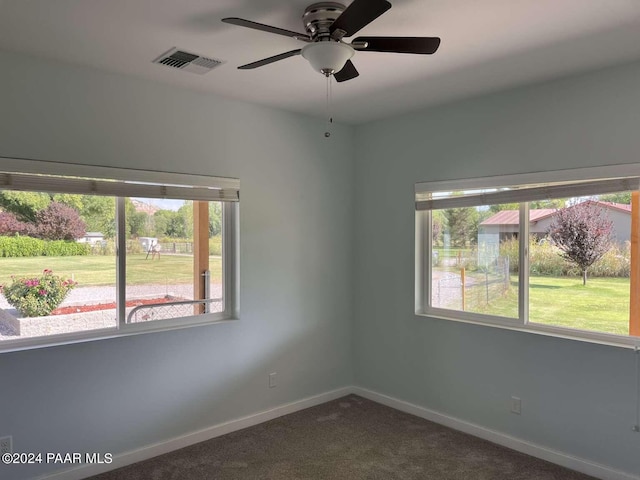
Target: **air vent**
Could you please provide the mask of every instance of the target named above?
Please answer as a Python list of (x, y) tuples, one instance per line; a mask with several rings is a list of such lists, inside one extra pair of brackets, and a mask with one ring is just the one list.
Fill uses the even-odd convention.
[(184, 51), (173, 47), (152, 62), (198, 74), (205, 74), (217, 66), (222, 65), (223, 61), (202, 56)]

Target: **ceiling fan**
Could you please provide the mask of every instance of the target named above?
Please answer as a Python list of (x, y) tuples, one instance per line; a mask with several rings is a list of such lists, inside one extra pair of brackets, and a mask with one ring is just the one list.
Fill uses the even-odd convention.
[(350, 37), (391, 8), (391, 4), (386, 0), (355, 0), (347, 7), (337, 2), (323, 2), (313, 4), (306, 8), (302, 17), (306, 34), (283, 29), (235, 17), (221, 19), (227, 23), (290, 37), (308, 43), (303, 48), (290, 51), (240, 66), (239, 69), (252, 69), (270, 64), (297, 55), (301, 55), (308, 60), (313, 68), (327, 77), (333, 76), (338, 83), (355, 78), (359, 73), (350, 59), (356, 51), (382, 52), (416, 54), (434, 54), (440, 45), (440, 37), (383, 37), (375, 36), (357, 37), (350, 44), (342, 40), (346, 37)]

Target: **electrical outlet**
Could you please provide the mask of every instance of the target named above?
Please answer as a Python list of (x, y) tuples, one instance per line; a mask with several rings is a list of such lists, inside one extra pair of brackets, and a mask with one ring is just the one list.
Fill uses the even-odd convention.
[(515, 414), (520, 415), (521, 413), (521, 399), (518, 397), (512, 396), (511, 399), (511, 412)]
[(12, 438), (11, 436), (8, 436), (0, 438), (0, 455), (8, 453), (13, 453), (12, 446)]
[(277, 372), (274, 372), (269, 374), (269, 383), (268, 381), (269, 388), (273, 388), (276, 387), (277, 383), (276, 382), (276, 378)]

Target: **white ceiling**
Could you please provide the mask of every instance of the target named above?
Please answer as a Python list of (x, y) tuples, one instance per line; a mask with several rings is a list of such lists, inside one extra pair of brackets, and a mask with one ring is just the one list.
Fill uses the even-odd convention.
[[(640, 0), (390, 0), (394, 7), (356, 35), (440, 36), (443, 42), (437, 54), (430, 56), (357, 52), (353, 60), (361, 75), (354, 80), (334, 85), (333, 117), (338, 121), (359, 123), (455, 99), (629, 61), (640, 58)], [(255, 70), (239, 71), (236, 66), (304, 46), (298, 40), (221, 23), (220, 18), (234, 16), (304, 33), (301, 16), (309, 0), (0, 0), (0, 49), (69, 62), (307, 114), (322, 116), (325, 111), (325, 78), (314, 71), (302, 57), (293, 57)], [(174, 46), (205, 56), (222, 59), (227, 63), (202, 76), (150, 63), (154, 58)]]

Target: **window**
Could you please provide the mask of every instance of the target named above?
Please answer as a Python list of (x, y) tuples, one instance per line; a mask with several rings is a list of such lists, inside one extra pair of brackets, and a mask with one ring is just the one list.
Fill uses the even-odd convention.
[(213, 322), (237, 317), (237, 227), (239, 182), (232, 179), (1, 159), (0, 170), (0, 352), (10, 350)]
[[(513, 268), (509, 256), (500, 255), (500, 242), (513, 239), (513, 235), (508, 228), (500, 226), (490, 230), (479, 226), (479, 220), (494, 211), (506, 210), (510, 205), (498, 204), (433, 210), (432, 215), (431, 228), (432, 234), (431, 305), (436, 308), (496, 315), (512, 318), (518, 318), (518, 295), (517, 278), (512, 279), (510, 273)], [(512, 252), (518, 257), (519, 245), (516, 241)], [(496, 298), (501, 298), (500, 304), (492, 300)]]
[(627, 165), (608, 168), (598, 168), (420, 184), (416, 185), (416, 313), (458, 320), (631, 346), (640, 344), (640, 209), (638, 198), (640, 186), (640, 166)]

